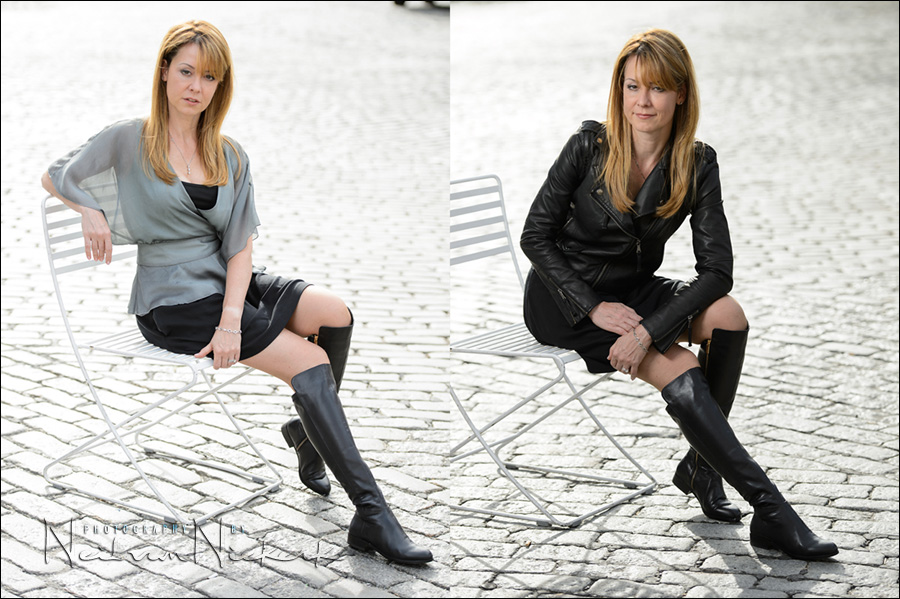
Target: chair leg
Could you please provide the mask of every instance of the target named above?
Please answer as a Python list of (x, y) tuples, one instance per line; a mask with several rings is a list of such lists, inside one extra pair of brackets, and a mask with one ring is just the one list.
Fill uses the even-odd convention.
[[(43, 470), (44, 477), (53, 487), (69, 490), (171, 523), (201, 525), (222, 513), (278, 488), (282, 482), (280, 474), (256, 447), (230, 412), (218, 393), (220, 389), (251, 372), (246, 370), (218, 385), (214, 385), (205, 372), (201, 372), (209, 390), (184, 403), (176, 409), (167, 412), (153, 421), (128, 430), (121, 430), (126, 425), (155, 409), (194, 385), (197, 381), (197, 371), (192, 368), (193, 378), (189, 383), (177, 391), (117, 423), (112, 422), (89, 378), (86, 379), (95, 401), (109, 429), (96, 435), (78, 447), (49, 463)], [(242, 437), (273, 474), (274, 478), (263, 477), (225, 464), (201, 460), (194, 456), (178, 454), (148, 447), (142, 444), (140, 436), (147, 430), (211, 395), (215, 397), (220, 407)], [(148, 455), (177, 459), (205, 467), (221, 470), (266, 486), (228, 505), (196, 518), (188, 518), (171, 505), (146, 473), (123, 438), (131, 434), (135, 435), (135, 444)], [(49, 475), (49, 471), (53, 466), (100, 445), (116, 442), (147, 486), (168, 512), (162, 512), (126, 501), (105, 496), (101, 494), (56, 480)]]

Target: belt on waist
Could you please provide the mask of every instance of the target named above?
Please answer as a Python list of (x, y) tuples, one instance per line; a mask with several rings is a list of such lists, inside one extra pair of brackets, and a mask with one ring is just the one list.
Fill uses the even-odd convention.
[(216, 254), (222, 246), (216, 235), (202, 237), (138, 245), (137, 263), (142, 266), (169, 266), (198, 260)]

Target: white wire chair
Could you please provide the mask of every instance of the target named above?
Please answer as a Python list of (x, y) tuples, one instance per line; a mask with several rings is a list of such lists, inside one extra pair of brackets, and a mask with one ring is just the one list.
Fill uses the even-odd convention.
[[(535, 340), (522, 321), (514, 324), (451, 342), (451, 353), (491, 355), (512, 358), (533, 358), (551, 360), (557, 369), (557, 376), (483, 426), (476, 425), (451, 385), (451, 396), (472, 433), (449, 451), (452, 463), (484, 451), (496, 464), (500, 473), (540, 512), (539, 516), (460, 505), (454, 507), (461, 510), (524, 520), (550, 526), (577, 527), (585, 520), (641, 495), (651, 493), (657, 485), (656, 479), (634, 459), (603, 425), (582, 397), (599, 383), (610, 380), (612, 373), (601, 375), (579, 390), (566, 372), (566, 365), (581, 358), (575, 351), (542, 344)], [(615, 447), (649, 482), (645, 484), (636, 481), (503, 460), (499, 455), (503, 448), (530, 431), (573, 402), (582, 408), (593, 423)], [(451, 267), (508, 253), (519, 282), (518, 299), (523, 296), (524, 280), (516, 258), (505, 207), (501, 181), (495, 174), (451, 181), (450, 197)], [(620, 485), (635, 491), (580, 513), (566, 510), (557, 505), (555, 510), (566, 514), (551, 514), (551, 503), (530, 490), (512, 471), (529, 471), (591, 482)], [(489, 441), (485, 435), (494, 427), (561, 382), (565, 382), (571, 394), (565, 399), (522, 425), (513, 434)], [(479, 447), (460, 453), (461, 448), (476, 440)]]
[[(43, 469), (43, 477), (55, 488), (72, 491), (172, 523), (200, 525), (221, 514), (267, 493), (277, 490), (283, 481), (279, 473), (257, 448), (225, 405), (219, 393), (225, 387), (250, 373), (252, 369), (236, 364), (239, 373), (215, 385), (207, 371), (214, 365), (211, 358), (196, 359), (192, 356), (169, 352), (147, 342), (135, 326), (83, 342), (77, 339), (70, 318), (74, 313), (67, 310), (60, 278), (78, 272), (85, 276), (85, 269), (94, 269), (103, 263), (85, 259), (80, 216), (51, 195), (42, 201), (42, 221), (52, 280), (67, 335), (89, 391), (106, 425), (106, 429), (50, 463)], [(147, 446), (141, 436), (149, 429), (209, 396), (214, 398), (237, 432), (272, 473), (271, 477), (250, 473), (247, 468), (239, 469), (221, 462), (207, 461), (193, 456)], [(119, 422), (113, 422), (99, 394), (83, 356), (84, 351), (103, 353), (175, 366), (189, 377), (184, 385), (155, 402), (135, 411)], [(222, 471), (248, 480), (262, 487), (224, 506), (197, 517), (189, 517), (171, 505), (141, 465), (130, 445), (134, 446), (150, 458), (168, 458)], [(49, 475), (50, 468), (107, 443), (116, 443), (165, 511), (161, 511), (129, 501), (113, 498), (85, 487), (68, 483)], [(200, 382), (201, 378), (207, 389), (173, 409), (160, 407), (177, 398)], [(118, 245), (112, 261), (128, 260), (137, 256), (137, 250), (124, 251)], [(108, 328), (109, 315), (105, 321), (94, 318), (91, 328)], [(159, 407), (165, 414), (149, 422), (150, 416), (144, 416)], [(133, 441), (129, 446), (123, 438), (133, 434)], [(79, 330), (78, 337), (86, 335)], [(141, 491), (134, 491), (140, 497)]]

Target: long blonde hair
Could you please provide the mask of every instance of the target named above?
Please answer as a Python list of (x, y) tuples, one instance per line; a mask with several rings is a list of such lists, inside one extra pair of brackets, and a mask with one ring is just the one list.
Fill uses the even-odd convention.
[(657, 216), (668, 218), (679, 211), (693, 184), (695, 161), (695, 149), (694, 144), (700, 109), (698, 92), (693, 64), (687, 49), (676, 35), (666, 30), (652, 29), (632, 37), (626, 44), (615, 63), (610, 90), (606, 125), (608, 141), (608, 154), (600, 177), (604, 179), (614, 207), (624, 213), (632, 208), (635, 199), (628, 197), (628, 184), (632, 162), (632, 131), (624, 113), (623, 98), (625, 63), (633, 55), (640, 63), (641, 80), (646, 83), (656, 85), (666, 90), (685, 91), (685, 101), (676, 107), (671, 137), (671, 153), (667, 175), (670, 183), (670, 198), (657, 209)]
[(234, 145), (220, 133), (233, 96), (233, 65), (229, 47), (224, 37), (216, 27), (205, 21), (193, 20), (172, 27), (163, 39), (155, 66), (152, 92), (151, 113), (144, 125), (142, 133), (144, 169), (147, 174), (151, 168), (158, 178), (171, 185), (176, 179), (176, 174), (168, 167), (168, 130), (169, 114), (166, 82), (162, 80), (163, 69), (171, 64), (178, 51), (186, 44), (195, 43), (199, 46), (200, 64), (196, 67), (201, 74), (208, 72), (219, 82), (209, 106), (200, 116), (197, 133), (198, 143), (197, 152), (207, 174), (206, 184), (220, 186), (228, 183), (228, 167), (224, 151), (224, 143), (228, 143), (234, 150)]

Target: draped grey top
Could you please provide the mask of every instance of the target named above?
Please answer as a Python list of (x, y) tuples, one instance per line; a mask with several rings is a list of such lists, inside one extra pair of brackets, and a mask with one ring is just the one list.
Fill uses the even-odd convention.
[(49, 168), (50, 178), (60, 195), (81, 206), (102, 211), (110, 227), (113, 244), (138, 244), (137, 267), (128, 308), (129, 313), (142, 315), (159, 306), (185, 304), (216, 294), (224, 294), (228, 260), (245, 248), (249, 238), (256, 235), (259, 221), (256, 211), (248, 157), (240, 146), (232, 140), (237, 153), (225, 142), (225, 154), (229, 171), (228, 184), (219, 187), (216, 205), (208, 210), (197, 209), (179, 179), (171, 186), (157, 178), (151, 168), (149, 177), (142, 166), (141, 137), (143, 119), (133, 119), (112, 124), (91, 138), (86, 143), (55, 162)]

